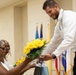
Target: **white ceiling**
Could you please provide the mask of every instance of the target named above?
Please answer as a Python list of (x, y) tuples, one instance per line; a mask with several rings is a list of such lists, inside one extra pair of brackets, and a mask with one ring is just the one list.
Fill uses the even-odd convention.
[(0, 9), (10, 5), (15, 3), (19, 1), (23, 1), (21, 0), (0, 0)]

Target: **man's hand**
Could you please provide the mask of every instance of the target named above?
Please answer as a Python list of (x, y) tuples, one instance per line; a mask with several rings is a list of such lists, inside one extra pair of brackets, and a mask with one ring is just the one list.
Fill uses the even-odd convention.
[(53, 59), (51, 54), (44, 54), (46, 55), (41, 55), (39, 58), (40, 60), (44, 60), (45, 61)]

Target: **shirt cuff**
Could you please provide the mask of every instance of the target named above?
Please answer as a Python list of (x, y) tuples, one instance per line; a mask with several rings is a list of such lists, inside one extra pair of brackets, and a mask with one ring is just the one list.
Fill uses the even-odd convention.
[(53, 52), (52, 55), (53, 53), (56, 57), (60, 56), (61, 52), (60, 52), (56, 50), (56, 51)]

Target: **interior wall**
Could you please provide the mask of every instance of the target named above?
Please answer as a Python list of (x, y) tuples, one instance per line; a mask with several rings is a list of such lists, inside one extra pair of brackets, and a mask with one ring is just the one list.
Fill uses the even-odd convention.
[(11, 52), (11, 57), (9, 54), (8, 60), (11, 62), (9, 63), (14, 63), (14, 57), (15, 59), (14, 52), (14, 37), (13, 39), (14, 35), (14, 24), (13, 15), (14, 17), (13, 12), (13, 8), (14, 7), (10, 6), (8, 7), (7, 7), (3, 9), (0, 10), (0, 40), (3, 39), (7, 40), (10, 44), (11, 50), (10, 48)]
[(50, 21), (50, 18), (49, 17), (42, 8), (42, 7), (44, 0), (28, 0), (28, 12), (27, 10), (28, 14), (28, 39), (29, 41), (35, 39), (35, 36), (36, 26), (38, 26), (39, 33), (40, 31), (40, 26), (42, 22), (43, 25), (43, 37), (46, 38), (47, 31), (46, 33), (47, 29), (47, 26)]
[(22, 26), (23, 36), (23, 49), (28, 41), (28, 19), (27, 10), (27, 6), (26, 4), (23, 8), (22, 6), (22, 22), (23, 28)]
[[(22, 4), (18, 6), (17, 4), (14, 8), (14, 27), (15, 25), (14, 29), (15, 28), (14, 32), (15, 36), (14, 34), (15, 40), (15, 55), (16, 59), (15, 57), (16, 61), (23, 56), (23, 50), (25, 46), (28, 41), (28, 31), (27, 18), (28, 17), (27, 14), (27, 7), (26, 2), (24, 6), (23, 7), (24, 2), (22, 3), (20, 3)], [(21, 5), (22, 5), (22, 6), (21, 7)], [(18, 52), (20, 53), (17, 53)]]
[(72, 6), (74, 11), (76, 12), (76, 0), (72, 0)]
[(23, 49), (22, 51), (23, 47), (23, 33), (22, 26), (23, 28), (22, 21), (22, 8), (20, 7), (14, 7), (14, 39), (15, 53), (15, 60), (17, 60), (22, 57), (21, 56), (23, 53)]
[[(16, 60), (17, 60), (23, 56), (23, 48), (26, 42), (26, 39), (28, 42), (27, 37), (28, 37), (27, 32), (28, 28), (27, 27), (27, 17), (26, 10), (26, 6), (23, 5), (26, 5), (26, 0), (21, 2), (20, 2), (16, 4), (14, 4), (5, 8), (4, 8), (0, 10), (0, 39), (4, 39), (8, 41), (10, 43), (11, 49), (11, 56), (8, 56), (8, 61), (13, 64), (14, 64)], [(15, 7), (16, 6), (18, 7)]]
[(74, 0), (56, 0), (58, 3), (60, 7), (61, 8), (62, 8), (66, 10), (72, 10), (72, 1)]

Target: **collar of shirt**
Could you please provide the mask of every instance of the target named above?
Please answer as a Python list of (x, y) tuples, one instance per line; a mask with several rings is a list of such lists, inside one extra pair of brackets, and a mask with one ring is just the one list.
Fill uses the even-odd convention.
[(60, 9), (60, 12), (58, 17), (58, 21), (60, 21), (62, 19), (63, 13), (64, 10), (62, 9)]

